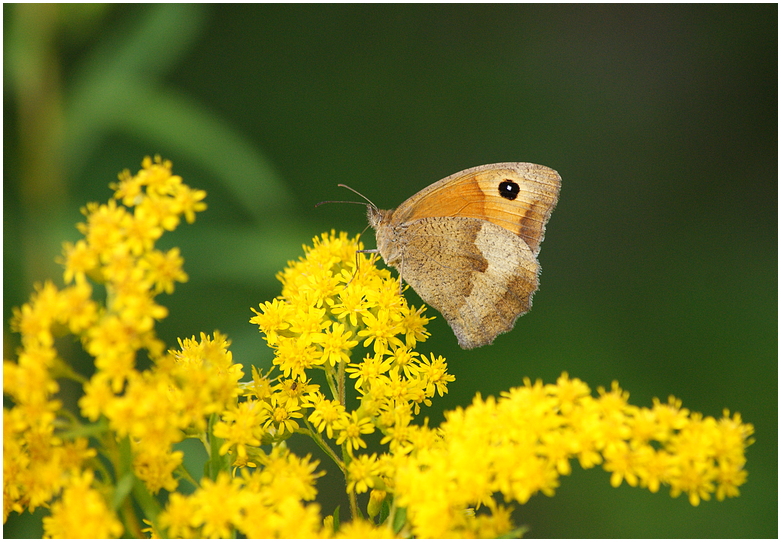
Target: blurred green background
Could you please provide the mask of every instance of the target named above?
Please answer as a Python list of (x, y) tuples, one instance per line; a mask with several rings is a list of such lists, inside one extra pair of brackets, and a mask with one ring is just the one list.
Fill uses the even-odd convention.
[[(625, 486), (614, 490), (605, 471), (575, 468), (554, 497), (537, 496), (516, 511), (516, 522), (530, 526), (530, 537), (777, 537), (778, 487), (777, 6), (587, 6), (379, 5), (375, 6), (4, 5), (4, 356), (12, 356), (18, 339), (7, 330), (12, 308), (26, 301), (34, 282), (53, 277), (61, 285), (61, 270), (54, 262), (64, 240), (76, 240), (80, 206), (110, 197), (108, 185), (122, 169), (138, 170), (143, 155), (162, 154), (190, 186), (207, 190), (208, 212), (163, 238), (161, 246), (181, 246), (191, 280), (160, 300), (171, 312), (157, 329), (166, 342), (218, 329), (232, 337), (234, 356), (244, 364), (271, 362), (248, 309), (280, 293), (274, 275), (316, 235), (332, 228), (358, 234), (367, 223), (358, 206), (313, 204), (327, 199), (353, 199), (338, 183), (348, 184), (389, 209), (429, 184), (464, 168), (500, 161), (533, 161), (559, 170), (564, 184), (540, 254), (543, 271), (533, 310), (490, 347), (464, 352), (441, 317), (433, 322), (423, 351), (445, 355), (457, 382), (424, 414), (439, 424), (442, 409), (468, 404), (476, 392), (495, 395), (529, 377), (551, 383), (564, 370), (597, 388), (618, 380), (638, 406), (675, 394), (689, 409), (718, 417), (727, 407), (755, 425), (757, 442), (748, 449), (748, 480), (739, 498), (691, 507), (687, 499)], [(4, 536), (40, 536), (38, 518), (11, 516)], [(335, 475), (322, 481), (320, 499), (329, 514), (344, 483)]]

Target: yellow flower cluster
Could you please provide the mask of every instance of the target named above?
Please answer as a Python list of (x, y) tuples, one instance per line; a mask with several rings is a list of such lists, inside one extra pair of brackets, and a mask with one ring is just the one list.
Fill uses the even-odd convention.
[[(754, 428), (726, 410), (720, 421), (687, 411), (674, 399), (645, 408), (633, 407), (617, 384), (593, 397), (586, 384), (563, 373), (555, 385), (527, 382), (495, 399), (477, 397), (471, 406), (446, 413), (446, 422), (436, 429), (414, 418), (454, 381), (442, 356), (420, 354), (416, 348), (427, 339), (425, 310), (407, 305), (398, 280), (376, 267), (357, 239), (332, 232), (316, 238), (305, 254), (278, 275), (283, 285), (280, 297), (260, 305), (253, 318), (274, 352), (273, 366), (265, 373), (253, 367), (251, 381), (242, 382), (242, 367), (234, 362), (227, 337), (217, 333), (179, 341), (179, 348), (166, 351), (153, 328), (168, 313), (154, 298), (187, 279), (178, 250), (155, 250), (156, 239), (205, 208), (203, 191), (192, 190), (171, 173), (171, 164), (147, 158), (138, 174), (122, 173), (110, 203), (85, 207), (84, 239), (64, 246), (65, 288), (45, 282), (14, 315), (11, 326), (22, 335), (18, 361), (4, 361), (4, 391), (12, 406), (4, 409), (4, 514), (49, 507), (43, 530), (46, 536), (99, 538), (143, 535), (137, 510), (155, 537), (349, 538), (521, 536), (524, 530), (513, 527), (509, 502), (525, 503), (534, 494), (552, 495), (575, 457), (584, 469), (602, 464), (616, 487), (623, 482), (655, 491), (666, 484), (674, 497), (685, 492), (694, 506), (703, 499), (735, 497), (746, 478), (744, 453)], [(342, 524), (338, 514), (322, 518), (316, 499), (319, 460), (293, 455), (285, 441), (295, 432), (310, 436), (344, 474), (352, 521)], [(94, 359), (96, 370), (90, 380), (76, 374), (59, 354), (57, 339), (71, 333)], [(209, 454), (202, 480), (188, 472), (176, 444), (186, 438), (200, 439)], [(78, 403), (83, 422), (56, 400), (58, 377), (83, 383), (84, 393)], [(135, 363), (143, 350), (153, 363), (142, 372)], [(359, 511), (357, 495), (369, 492), (365, 516)], [(106, 299), (94, 301), (93, 283), (102, 285)], [(182, 480), (196, 488), (190, 495), (178, 492)]]
[(77, 534), (83, 538), (118, 538), (123, 532), (122, 524), (115, 518), (111, 512), (104, 496), (92, 487), (93, 481), (93, 471), (85, 471), (80, 474), (74, 474), (68, 482), (59, 501), (51, 505), (51, 515), (43, 519), (44, 531), (49, 538), (72, 538)]
[(260, 470), (242, 470), (239, 477), (232, 477), (226, 472), (220, 472), (215, 481), (204, 478), (199, 488), (190, 495), (172, 494), (167, 507), (158, 518), (160, 527), (167, 530), (167, 536), (175, 538), (182, 537), (235, 538), (237, 531), (244, 533), (248, 538), (318, 538), (322, 536), (322, 523), (318, 504), (304, 502), (313, 500), (316, 494), (314, 482), (321, 474), (314, 472), (318, 462), (311, 462), (308, 457), (301, 459), (288, 452), (284, 446), (274, 448), (271, 454), (262, 456), (264, 468)]
[[(85, 507), (85, 503), (107, 498), (111, 477), (85, 437), (101, 437), (107, 425), (113, 432), (113, 439), (126, 439), (132, 450), (132, 471), (153, 492), (177, 487), (172, 472), (181, 463), (182, 453), (172, 451), (172, 444), (183, 439), (183, 429), (205, 429), (204, 415), (223, 410), (225, 402), (238, 395), (239, 366), (232, 363), (226, 339), (216, 334), (213, 340), (203, 335), (200, 342), (184, 341), (180, 352), (166, 354), (154, 331), (155, 321), (166, 317), (167, 309), (154, 301), (157, 293), (172, 292), (174, 283), (187, 281), (178, 248), (163, 252), (153, 247), (164, 231), (176, 228), (182, 216), (191, 223), (197, 212), (205, 209), (204, 192), (189, 188), (180, 177), (171, 174), (171, 162), (147, 158), (136, 176), (123, 171), (114, 187), (114, 196), (106, 205), (88, 204), (82, 211), (87, 221), (77, 226), (85, 238), (74, 244), (64, 243), (65, 288), (59, 289), (51, 282), (38, 286), (30, 301), (14, 312), (12, 328), (22, 334), (18, 362), (4, 361), (4, 393), (12, 399), (13, 408), (4, 408), (4, 515), (44, 506), (61, 493), (44, 526), (47, 535), (105, 537), (123, 532), (110, 507), (106, 507), (102, 523), (97, 521), (99, 506)], [(88, 382), (58, 356), (56, 339), (69, 333), (78, 338), (86, 352), (94, 357), (96, 372)], [(56, 378), (69, 378), (84, 384), (85, 393), (78, 402), (83, 416), (96, 424), (85, 427), (54, 398), (59, 389)], [(137, 355), (144, 349), (157, 365), (142, 373), (135, 368)], [(115, 477), (123, 474), (116, 440), (109, 439), (107, 445), (114, 448)], [(92, 283), (103, 285), (105, 301), (95, 301)]]
[[(602, 464), (605, 470), (612, 473), (611, 483), (615, 488), (625, 480), (629, 485), (645, 487), (655, 493), (662, 484), (670, 485), (673, 497), (685, 492), (694, 506), (714, 493), (719, 500), (739, 495), (738, 488), (746, 479), (744, 450), (751, 443), (752, 425), (742, 423), (738, 414), (717, 420), (682, 409), (679, 401), (671, 397), (666, 405), (656, 400), (652, 408), (640, 408), (627, 403), (628, 395), (614, 383), (611, 390), (598, 389), (599, 397), (594, 398), (586, 384), (564, 373), (555, 384), (546, 385), (526, 379), (524, 386), (504, 392), (500, 399), (476, 397), (471, 406), (446, 413), (446, 421), (441, 428), (441, 439), (396, 461), (396, 485), (397, 505), (406, 507), (413, 533), (418, 537), (493, 536), (509, 531), (507, 512), (496, 500), (499, 495), (507, 502), (514, 501), (523, 504), (538, 491), (551, 497), (559, 484), (559, 477), (571, 473), (570, 459), (577, 458), (583, 469)], [(483, 505), (491, 514), (464, 514), (465, 509)], [(476, 518), (482, 518), (479, 529), (475, 530)]]
[[(436, 393), (445, 393), (450, 380), (443, 358), (422, 356), (412, 349), (426, 337), (422, 312), (407, 308), (397, 282), (362, 258), (356, 263), (357, 242), (332, 233), (318, 238), (300, 261), (291, 263), (279, 276), (283, 284), (282, 296), (261, 306), (252, 321), (257, 323), (276, 353), (274, 363), (285, 376), (276, 389), (290, 389), (283, 382), (297, 381), (298, 401), (287, 391), (288, 413), (300, 416), (287, 430), (308, 431), (344, 471), (349, 495), (370, 491), (369, 516), (376, 517), (384, 501), (406, 510), (408, 525), (400, 534), (421, 537), (493, 537), (514, 533), (510, 511), (498, 501), (524, 503), (537, 493), (553, 496), (561, 475), (569, 475), (574, 457), (586, 469), (600, 464), (611, 474), (611, 485), (618, 486), (622, 481), (657, 492), (661, 484), (669, 485), (673, 496), (686, 492), (693, 506), (715, 493), (718, 499), (736, 495), (746, 476), (744, 451), (754, 430), (736, 415), (718, 421), (688, 412), (672, 397), (666, 405), (656, 401), (652, 409), (628, 405), (628, 395), (614, 384), (610, 392), (600, 388), (596, 399), (584, 382), (563, 375), (555, 385), (530, 384), (508, 391), (498, 400), (476, 398), (472, 406), (447, 413), (447, 420), (438, 430), (411, 423), (421, 407)], [(343, 382), (339, 380), (341, 366), (352, 380), (360, 402), (357, 410), (346, 410)], [(388, 444), (387, 453), (358, 454), (366, 446), (362, 435), (381, 431), (381, 444)], [(332, 392), (328, 398), (308, 378), (310, 368), (323, 369)], [(360, 362), (351, 362), (351, 349), (358, 347), (361, 339), (370, 350)], [(325, 437), (343, 447), (340, 461)], [(282, 404), (270, 393), (267, 404)]]
[[(348, 493), (353, 496), (375, 487), (390, 484), (390, 455), (358, 455), (359, 451), (367, 447), (365, 436), (379, 431), (392, 452), (408, 448), (420, 430), (410, 424), (422, 405), (430, 405), (432, 396), (446, 394), (448, 383), (454, 380), (441, 356), (423, 355), (413, 349), (428, 337), (425, 326), (429, 320), (420, 309), (407, 305), (398, 280), (392, 279), (388, 270), (379, 270), (361, 251), (359, 240), (332, 232), (314, 239), (313, 247), (305, 247), (305, 256), (290, 264), (278, 277), (283, 284), (282, 296), (262, 304), (251, 321), (258, 325), (275, 353), (273, 364), (282, 374), (276, 386), (260, 385), (260, 391), (250, 388), (246, 393), (263, 402), (263, 408), (250, 409), (254, 424), (263, 424), (275, 439), (294, 431), (309, 433), (344, 472), (348, 481)], [(246, 445), (257, 443), (259, 436), (245, 431), (246, 439), (235, 441), (238, 464), (245, 464)], [(356, 389), (359, 404), (352, 411), (346, 408), (347, 387)], [(311, 383), (311, 368), (324, 372), (326, 387)], [(362, 360), (353, 363), (353, 350), (358, 347), (369, 349)], [(253, 385), (258, 386), (257, 374)], [(334, 447), (341, 447), (341, 455)]]

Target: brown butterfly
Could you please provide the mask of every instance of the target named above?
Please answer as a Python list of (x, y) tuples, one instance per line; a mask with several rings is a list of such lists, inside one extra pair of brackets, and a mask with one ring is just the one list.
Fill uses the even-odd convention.
[(368, 206), (368, 223), (376, 230), (377, 250), (386, 263), (397, 268), (402, 279), (408, 283), (426, 303), (440, 312), (452, 328), (462, 349), (471, 349), (492, 343), (496, 336), (512, 329), (517, 318), (530, 310), (534, 292), (538, 289), (540, 266), (537, 258), (547, 222), (558, 200), (561, 183), (559, 173), (547, 167), (528, 163), (499, 163), (480, 166), (461, 171), (432, 184), (411, 197), (394, 210), (380, 210), (370, 202)]

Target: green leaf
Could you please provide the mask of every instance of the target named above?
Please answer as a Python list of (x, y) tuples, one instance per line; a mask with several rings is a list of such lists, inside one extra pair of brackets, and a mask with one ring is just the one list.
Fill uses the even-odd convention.
[(337, 506), (334, 511), (333, 516), (334, 522), (333, 520), (334, 534), (339, 531), (340, 527), (340, 520), (339, 516), (340, 512), (340, 505), (337, 505)]
[(399, 533), (406, 523), (407, 519), (406, 508), (400, 508), (402, 507), (396, 509), (395, 515), (393, 519), (393, 523), (392, 527), (394, 533)]
[(382, 503), (378, 517), (377, 523), (381, 525), (386, 521), (390, 514), (393, 498), (392, 494), (388, 493)]

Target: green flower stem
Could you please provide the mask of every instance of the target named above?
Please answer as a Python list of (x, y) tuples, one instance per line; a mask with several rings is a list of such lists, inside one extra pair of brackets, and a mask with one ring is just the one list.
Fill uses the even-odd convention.
[(345, 470), (343, 471), (345, 475), (345, 486), (348, 497), (350, 503), (351, 517), (354, 520), (363, 516), (362, 515), (358, 507), (356, 494), (347, 490), (349, 483), (346, 467), (349, 463), (348, 459), (352, 459), (348, 451), (346, 441), (341, 445), (342, 449), (342, 455), (345, 460)]
[(212, 414), (209, 419), (207, 432), (209, 444), (209, 459), (205, 467), (205, 475), (211, 479), (216, 481), (219, 472), (223, 471), (230, 472), (230, 462), (228, 454), (224, 456), (220, 455), (219, 450), (225, 440), (214, 436), (213, 432), (214, 426), (219, 420), (218, 414)]
[[(142, 529), (134, 508), (132, 500), (128, 497), (134, 486), (138, 481), (133, 473), (132, 466), (132, 450), (129, 437), (126, 436), (119, 441), (118, 454), (117, 475), (112, 504), (113, 508), (119, 511), (126, 529), (135, 537), (139, 537), (143, 536)], [(146, 492), (145, 486), (143, 491)]]
[(346, 403), (345, 376), (346, 362), (340, 361), (338, 365), (338, 383), (339, 397), (339, 401), (341, 405), (346, 407)]
[(329, 367), (324, 370), (326, 378), (332, 397), (335, 399), (339, 397), (339, 393), (335, 379), (335, 376), (333, 368)]
[(176, 469), (176, 471), (179, 475), (181, 479), (185, 480), (191, 484), (195, 488), (199, 487), (198, 483), (189, 471), (185, 468), (183, 464), (180, 464)]
[(299, 429), (297, 432), (307, 435), (314, 440), (317, 445), (330, 457), (346, 477), (346, 465), (336, 454), (321, 436), (311, 425), (306, 419), (304, 421), (308, 429)]

